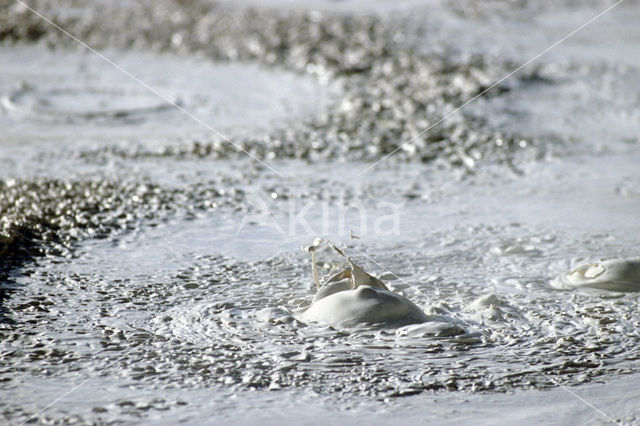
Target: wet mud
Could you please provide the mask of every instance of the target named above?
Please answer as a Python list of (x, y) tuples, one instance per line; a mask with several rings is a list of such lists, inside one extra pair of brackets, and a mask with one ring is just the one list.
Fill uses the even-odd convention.
[[(191, 421), (210, 420), (192, 413), (234, 414), (241, 410), (229, 396), (256, 395), (255, 409), (271, 405), (274, 394), (317, 395), (335, 410), (357, 410), (374, 400), (380, 411), (426, 395), (490, 395), (601, 384), (638, 371), (640, 317), (636, 293), (563, 291), (550, 287), (551, 279), (596, 256), (637, 257), (637, 125), (634, 65), (552, 60), (534, 65), (491, 87), (523, 62), (449, 39), (461, 19), (481, 27), (494, 18), (503, 23), (554, 10), (552, 3), (458, 1), (436, 9), (448, 19), (436, 26), (424, 10), (342, 5), (271, 7), (195, 1), (91, 2), (29, 1), (29, 5), (84, 42), (151, 82), (161, 97), (87, 53), (78, 43), (15, 1), (0, 2), (0, 53), (12, 64), (0, 73), (0, 121), (6, 133), (0, 139), (0, 380), (7, 398), (0, 398), (0, 413), (6, 421), (106, 423), (156, 420), (190, 409)], [(335, 327), (305, 322), (299, 313), (312, 302), (314, 287), (309, 260), (298, 248), (320, 234), (342, 240), (356, 259), (432, 318), (458, 325), (460, 333), (439, 336), (421, 328)], [(40, 411), (65, 390), (81, 384), (84, 401)], [(392, 212), (398, 220), (397, 230), (377, 236), (372, 223)], [(600, 114), (602, 103), (613, 124), (607, 133), (586, 118)], [(599, 2), (567, 2), (563, 8), (598, 8)], [(354, 175), (388, 154), (393, 155), (361, 176)], [(457, 108), (481, 94), (481, 100), (456, 114)], [(620, 418), (634, 419), (627, 406)]]

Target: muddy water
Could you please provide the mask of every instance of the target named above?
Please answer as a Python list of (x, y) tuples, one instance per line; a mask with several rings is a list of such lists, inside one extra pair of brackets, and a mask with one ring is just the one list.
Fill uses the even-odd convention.
[[(630, 36), (611, 51), (600, 46), (618, 34), (597, 26), (516, 76), (365, 173), (357, 174), (547, 46), (599, 12), (601, 4), (580, 3), (558, 9), (492, 2), (480, 8), (461, 1), (448, 5), (319, 3), (258, 10), (193, 2), (59, 7), (43, 1), (36, 5), (149, 87), (77, 46), (16, 4), (4, 8), (0, 73), (2, 142), (0, 208), (2, 212), (1, 411), (6, 421), (73, 422), (255, 421), (256, 412), (273, 422), (381, 421), (432, 419), (445, 422), (509, 422), (517, 419), (607, 422), (609, 417), (631, 424), (640, 417), (635, 404), (640, 334), (637, 294), (598, 291), (560, 291), (549, 286), (552, 278), (589, 259), (636, 256), (640, 216), (637, 65), (626, 54), (637, 46)], [(433, 337), (427, 327), (392, 329), (373, 327), (336, 328), (303, 323), (299, 313), (313, 297), (309, 258), (299, 248), (319, 234), (345, 245), (361, 265), (421, 307), (433, 319), (460, 325), (463, 335)], [(623, 5), (605, 18), (622, 29), (638, 8)], [(157, 25), (141, 25), (141, 15)]]

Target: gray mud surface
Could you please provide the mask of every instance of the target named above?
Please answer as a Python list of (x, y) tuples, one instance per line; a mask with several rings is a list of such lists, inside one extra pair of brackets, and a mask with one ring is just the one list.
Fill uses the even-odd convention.
[[(637, 256), (640, 205), (638, 137), (638, 65), (621, 58), (635, 45), (621, 45), (616, 60), (583, 61), (583, 49), (533, 65), (485, 91), (536, 52), (525, 33), (537, 31), (528, 16), (560, 13), (559, 21), (583, 22), (604, 6), (599, 2), (563, 2), (559, 13), (552, 2), (454, 2), (427, 10), (420, 6), (322, 2), (299, 5), (248, 6), (200, 1), (29, 1), (29, 6), (153, 86), (163, 100), (15, 1), (0, 1), (0, 57), (9, 64), (0, 71), (0, 306), (0, 418), (9, 423), (207, 422), (241, 416), (249, 424), (248, 410), (275, 409), (279, 395), (310, 404), (291, 407), (287, 420), (306, 418), (319, 405), (326, 411), (312, 423), (331, 421), (326, 412), (373, 414), (411, 408), (414, 417), (426, 408), (451, 423), (462, 416), (442, 400), (470, 397), (471, 413), (496, 396), (528, 391), (542, 408), (564, 385), (598, 398), (599, 386), (638, 371), (640, 313), (637, 294), (559, 291), (549, 287), (549, 279), (593, 257)], [(298, 315), (314, 294), (308, 257), (297, 249), (320, 234), (346, 242), (359, 262), (436, 319), (460, 324), (462, 336), (434, 336), (421, 330), (363, 327), (340, 329), (303, 323)], [(640, 418), (632, 403), (610, 415), (629, 424)], [(508, 35), (502, 52), (486, 33), (495, 33), (493, 22)], [(389, 224), (390, 210), (399, 221), (393, 233), (377, 233), (374, 223)], [(480, 93), (481, 100), (439, 122)], [(394, 154), (361, 176), (355, 175), (386, 155)], [(604, 131), (593, 116), (611, 120)], [(347, 240), (351, 229), (363, 239)], [(292, 224), (300, 210), (308, 215)]]

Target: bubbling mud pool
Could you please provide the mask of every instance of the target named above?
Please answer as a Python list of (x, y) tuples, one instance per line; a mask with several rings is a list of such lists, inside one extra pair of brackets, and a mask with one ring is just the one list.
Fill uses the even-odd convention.
[[(1, 211), (2, 301), (0, 312), (0, 413), (6, 421), (73, 422), (255, 421), (255, 413), (266, 413), (269, 424), (306, 418), (312, 423), (345, 420), (384, 422), (431, 419), (450, 423), (523, 419), (604, 422), (607, 418), (562, 389), (562, 385), (623, 424), (638, 422), (636, 382), (640, 352), (638, 293), (579, 288), (557, 289), (551, 280), (603, 258), (637, 258), (640, 205), (634, 63), (559, 63), (557, 57), (491, 93), (473, 108), (414, 142), (358, 179), (353, 174), (395, 147), (511, 69), (510, 62), (490, 55), (475, 31), (490, 26), (482, 13), (465, 18), (465, 2), (430, 8), (427, 27), (416, 25), (417, 12), (388, 18), (355, 5), (356, 13), (326, 12), (341, 5), (314, 4), (315, 11), (236, 10), (205, 4), (137, 3), (130, 9), (92, 9), (77, 1), (72, 9), (37, 2), (69, 28), (156, 87), (171, 100), (224, 131), (281, 175), (243, 156), (99, 61), (70, 49), (70, 43), (16, 6), (3, 15), (5, 45), (0, 53), (9, 65), (0, 70), (2, 105)], [(414, 304), (433, 322), (401, 327), (323, 325), (304, 320), (299, 312), (309, 307), (315, 292), (308, 255), (299, 249), (318, 234), (342, 244), (356, 263)], [(522, 12), (498, 5), (494, 19), (512, 22)], [(617, 123), (609, 132), (593, 123), (603, 110)], [(148, 15), (159, 25), (151, 31), (130, 22)], [(470, 30), (459, 40), (448, 36), (462, 25)], [(569, 16), (591, 18), (588, 4)], [(318, 265), (327, 274), (336, 258)], [(466, 59), (459, 51), (484, 52)], [(561, 13), (541, 5), (545, 14)], [(531, 40), (514, 40), (530, 48)]]
[[(433, 392), (506, 392), (522, 388), (551, 389), (559, 383), (573, 386), (636, 371), (638, 355), (637, 326), (637, 299), (633, 294), (554, 291), (549, 280), (570, 267), (567, 256), (580, 246), (624, 256), (634, 250), (634, 243), (621, 235), (585, 234), (577, 239), (573, 231), (545, 231), (516, 224), (472, 225), (479, 217), (462, 215), (448, 225), (445, 219), (461, 206), (454, 198), (449, 210), (430, 218), (441, 225), (430, 231), (415, 224), (424, 206), (410, 205), (404, 222), (421, 229), (420, 239), (405, 237), (400, 245), (396, 238), (372, 244), (350, 243), (353, 255), (384, 279), (389, 287), (411, 299), (432, 318), (457, 325), (469, 335), (440, 336), (427, 328), (330, 327), (305, 323), (296, 312), (310, 304), (314, 291), (308, 254), (293, 248), (274, 253), (265, 245), (249, 255), (246, 248), (267, 235), (252, 225), (253, 238), (240, 238), (230, 243), (239, 246), (234, 257), (226, 257), (210, 243), (235, 218), (217, 215), (176, 222), (103, 241), (83, 243), (77, 249), (75, 259), (40, 262), (15, 281), (18, 288), (30, 288), (30, 294), (14, 294), (11, 300), (22, 313), (21, 321), (40, 325), (30, 333), (31, 348), (20, 340), (4, 345), (14, 358), (21, 352), (33, 376), (82, 378), (88, 370), (99, 374), (98, 383), (114, 392), (121, 384), (140, 390), (112, 400), (98, 399), (84, 418), (124, 418), (192, 404), (187, 396), (211, 391), (210, 403), (199, 402), (198, 410), (228, 398), (229, 392), (260, 391), (312, 392), (328, 398), (330, 406), (355, 409), (366, 401)], [(19, 383), (25, 372), (8, 374)], [(16, 407), (9, 413), (18, 417), (22, 411)], [(283, 239), (282, 244), (292, 246), (296, 241)], [(379, 268), (386, 264), (394, 273)], [(99, 370), (108, 366), (108, 376)]]

